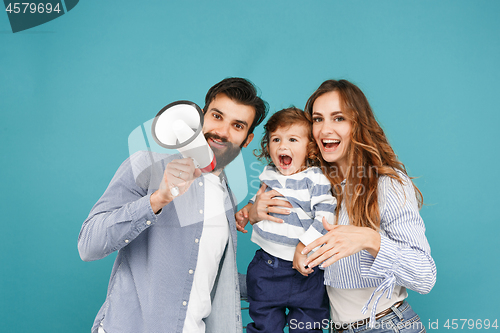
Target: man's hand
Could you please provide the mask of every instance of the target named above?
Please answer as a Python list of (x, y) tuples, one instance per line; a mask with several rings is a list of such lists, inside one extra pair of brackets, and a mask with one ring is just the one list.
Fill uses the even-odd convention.
[[(173, 200), (177, 196), (184, 194), (195, 179), (201, 176), (201, 170), (196, 168), (195, 167), (192, 158), (186, 158), (182, 159), (174, 160), (167, 164), (163, 177), (158, 190), (153, 193), (150, 198), (151, 207), (156, 215), (162, 208)], [(179, 194), (175, 196), (171, 193), (174, 192), (174, 195), (177, 190)]]

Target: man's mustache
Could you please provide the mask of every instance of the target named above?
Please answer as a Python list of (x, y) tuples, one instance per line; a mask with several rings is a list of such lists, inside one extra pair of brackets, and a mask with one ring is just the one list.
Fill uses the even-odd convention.
[(208, 140), (209, 138), (221, 141), (221, 142), (225, 143), (229, 142), (227, 138), (222, 137), (216, 134), (210, 133), (206, 133), (204, 138)]

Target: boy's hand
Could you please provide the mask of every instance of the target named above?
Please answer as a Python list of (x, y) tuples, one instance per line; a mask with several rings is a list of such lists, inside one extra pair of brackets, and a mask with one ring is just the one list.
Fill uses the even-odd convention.
[(291, 267), (295, 269), (304, 276), (307, 276), (313, 272), (313, 269), (308, 267), (306, 269), (305, 264), (304, 264), (307, 258), (307, 255), (301, 253), (305, 246), (302, 242), (299, 242), (296, 248), (293, 261), (293, 266)]
[(247, 224), (249, 220), (248, 217), (249, 215), (248, 206), (252, 204), (248, 204), (245, 206), (239, 211), (235, 214), (236, 226), (237, 230), (243, 233), (247, 233), (248, 231), (244, 229)]

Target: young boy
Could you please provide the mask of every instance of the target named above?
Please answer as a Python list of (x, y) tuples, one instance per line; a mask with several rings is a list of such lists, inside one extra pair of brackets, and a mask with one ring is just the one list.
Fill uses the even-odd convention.
[[(294, 333), (303, 330), (321, 332), (329, 317), (328, 298), (324, 286), (323, 271), (316, 268), (307, 276), (293, 269), (305, 261), (306, 256), (300, 254), (300, 249), (324, 234), (322, 218), (332, 221), (337, 200), (332, 196), (330, 183), (319, 167), (308, 167), (317, 161), (318, 151), (311, 133), (311, 120), (309, 115), (296, 108), (289, 108), (276, 112), (265, 125), (265, 134), (262, 140), (260, 153), (256, 157), (272, 161), (259, 176), (260, 180), (268, 186), (267, 190), (277, 190), (292, 206), (290, 215), (278, 215), (285, 223), (280, 223), (264, 220), (253, 225), (252, 241), (260, 246), (248, 268), (247, 283), (250, 316), (255, 321), (247, 326), (247, 332), (281, 332), (287, 323)], [(236, 219), (241, 229), (246, 226), (249, 206), (254, 203), (253, 200), (236, 214)]]

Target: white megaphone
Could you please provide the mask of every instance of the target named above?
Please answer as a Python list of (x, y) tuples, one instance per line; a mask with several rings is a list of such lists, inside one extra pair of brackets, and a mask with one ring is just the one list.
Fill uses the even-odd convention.
[(216, 165), (216, 160), (213, 152), (206, 140), (202, 131), (204, 118), (202, 111), (199, 106), (192, 102), (183, 100), (174, 102), (164, 107), (155, 117), (152, 124), (152, 135), (155, 141), (161, 146), (168, 149), (176, 149), (186, 158), (192, 158), (196, 167), (201, 169), (205, 173), (213, 171)]

